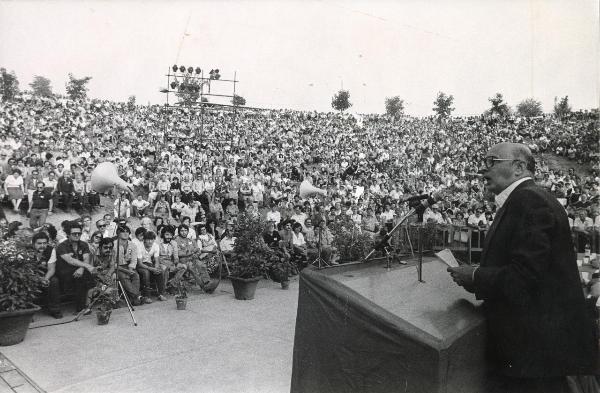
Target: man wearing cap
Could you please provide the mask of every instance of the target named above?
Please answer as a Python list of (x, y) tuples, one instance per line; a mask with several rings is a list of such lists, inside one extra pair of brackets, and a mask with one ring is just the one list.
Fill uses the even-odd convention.
[(586, 308), (566, 213), (555, 197), (534, 183), (535, 161), (531, 151), (525, 145), (513, 143), (500, 143), (492, 147), (485, 156), (483, 174), (488, 191), (494, 193), (498, 211), (485, 239), (479, 268), (466, 265), (447, 269), (455, 282), (482, 300), (488, 328), (487, 340), (489, 360), (493, 372), (489, 379), (497, 392), (569, 392), (565, 376), (598, 374), (598, 342), (592, 317)]

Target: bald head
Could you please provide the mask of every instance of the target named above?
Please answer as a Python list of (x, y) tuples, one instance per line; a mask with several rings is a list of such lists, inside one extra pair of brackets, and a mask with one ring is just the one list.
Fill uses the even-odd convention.
[(526, 169), (532, 176), (535, 172), (535, 160), (529, 148), (525, 144), (507, 142), (503, 142), (493, 146), (489, 151), (488, 155), (491, 155), (500, 158), (511, 158), (516, 160), (523, 161), (526, 165)]
[(504, 142), (493, 146), (488, 152), (486, 156), (486, 167), (483, 173), (483, 178), (487, 181), (486, 186), (487, 190), (493, 194), (497, 195), (514, 182), (520, 179), (528, 177), (532, 177), (535, 171), (535, 161), (529, 148), (522, 144)]

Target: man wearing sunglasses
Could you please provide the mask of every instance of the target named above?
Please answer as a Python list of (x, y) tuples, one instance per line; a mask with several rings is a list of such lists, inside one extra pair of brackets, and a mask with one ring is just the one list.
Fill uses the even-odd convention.
[(96, 272), (96, 268), (91, 264), (89, 247), (87, 243), (80, 240), (82, 232), (82, 225), (76, 222), (72, 222), (67, 226), (66, 231), (68, 236), (66, 240), (58, 244), (56, 248), (56, 254), (57, 258), (56, 267), (56, 273), (59, 279), (60, 285), (62, 290), (70, 287), (74, 288), (76, 312), (81, 311), (85, 306), (87, 298), (87, 291), (95, 286), (95, 281), (93, 276)]
[(555, 197), (534, 183), (535, 161), (528, 147), (514, 143), (500, 143), (492, 147), (486, 155), (482, 172), (488, 190), (494, 194), (498, 211), (485, 239), (479, 267), (463, 266), (448, 269), (454, 281), (484, 302), (484, 310), (488, 324), (488, 351), (493, 369), (494, 384), (509, 392), (568, 392), (565, 375), (597, 374), (597, 341), (594, 337), (592, 317), (586, 311), (572, 239), (566, 213)]

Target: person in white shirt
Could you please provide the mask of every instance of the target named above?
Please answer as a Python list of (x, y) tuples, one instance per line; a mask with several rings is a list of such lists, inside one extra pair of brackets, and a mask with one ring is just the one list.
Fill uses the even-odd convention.
[(438, 204), (434, 204), (424, 213), (423, 222), (426, 223), (433, 222), (431, 223), (441, 224), (445, 222), (445, 221), (442, 214), (441, 215), (440, 209)]
[(231, 255), (233, 253), (236, 239), (233, 235), (233, 223), (228, 223), (226, 229), (220, 242), (220, 247), (222, 252), (227, 256)]
[(273, 221), (275, 226), (276, 228), (277, 226), (281, 220), (281, 213), (277, 210), (277, 206), (274, 202), (271, 205), (271, 210), (266, 213), (266, 221)]
[(294, 208), (294, 213), (290, 218), (290, 219), (295, 221), (301, 225), (302, 230), (306, 229), (304, 226), (305, 221), (308, 217), (307, 216), (303, 211), (302, 213), (302, 206), (298, 205), (297, 204)]
[(131, 202), (132, 209), (133, 211), (133, 215), (139, 218), (143, 217), (146, 213), (146, 209), (151, 205), (148, 201), (144, 200), (142, 195), (138, 195), (136, 199)]
[[(142, 235), (141, 247), (139, 248), (137, 253), (138, 261), (136, 269), (139, 275), (141, 290), (145, 297), (149, 299), (152, 277), (156, 283), (158, 295), (157, 297), (159, 301), (167, 300), (164, 294), (165, 290), (165, 282), (160, 264), (160, 252), (158, 243), (156, 241), (156, 234), (151, 231), (145, 231)], [(136, 231), (136, 235), (139, 229), (144, 229), (139, 227)]]
[(478, 207), (479, 208), (476, 208), (475, 212), (468, 217), (467, 224), (470, 226), (475, 229), (485, 228), (487, 224), (487, 220), (484, 213), (482, 208)]
[(292, 225), (292, 256), (296, 258), (297, 260), (299, 271), (303, 268), (307, 258), (307, 244), (303, 235), (302, 230), (303, 226), (297, 222)]

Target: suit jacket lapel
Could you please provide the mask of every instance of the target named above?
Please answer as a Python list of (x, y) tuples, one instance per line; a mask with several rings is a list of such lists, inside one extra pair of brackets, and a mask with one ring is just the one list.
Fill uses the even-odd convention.
[(498, 210), (490, 227), (484, 239), (482, 255), (482, 261), (484, 260), (487, 253), (488, 245), (499, 223), (503, 216), (506, 209), (505, 210), (506, 203), (503, 207)]
[(517, 186), (510, 195), (503, 205), (497, 212), (492, 224), (486, 235), (484, 240), (481, 261), (484, 261), (487, 253), (488, 245), (500, 222), (504, 215), (506, 208), (509, 204), (511, 198), (514, 194), (514, 190), (515, 191), (521, 188), (535, 183), (531, 180), (527, 180)]

